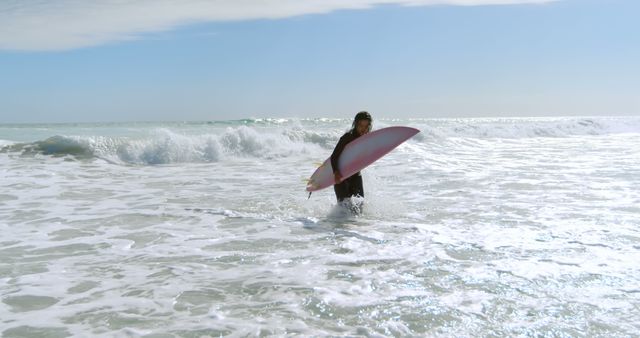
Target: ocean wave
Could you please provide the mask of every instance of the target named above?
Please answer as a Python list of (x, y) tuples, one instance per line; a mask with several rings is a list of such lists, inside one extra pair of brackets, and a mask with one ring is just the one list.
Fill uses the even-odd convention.
[(24, 143), (13, 143), (0, 147), (0, 153), (18, 152), (27, 155), (41, 154), (57, 157), (70, 155), (78, 159), (100, 158), (111, 162), (135, 164), (163, 164), (193, 162), (216, 162), (229, 157), (277, 158), (308, 152), (310, 147), (328, 147), (339, 135), (330, 133), (315, 133), (298, 128), (286, 129), (279, 133), (268, 133), (245, 126), (230, 127), (220, 134), (186, 135), (166, 129), (158, 129), (150, 136), (140, 139), (125, 137), (83, 136), (68, 136), (56, 135), (40, 141)]
[[(181, 130), (182, 125), (174, 124), (167, 127), (155, 127), (151, 125), (127, 130), (124, 136), (76, 136), (56, 135), (39, 141), (22, 143), (0, 140), (0, 153), (40, 154), (52, 156), (72, 156), (79, 159), (101, 158), (111, 162), (134, 164), (162, 164), (192, 162), (216, 162), (232, 157), (277, 158), (293, 156), (314, 150), (327, 155), (348, 126), (348, 120), (329, 119), (247, 119), (230, 121), (226, 126), (221, 122), (210, 128), (207, 121)], [(607, 118), (603, 117), (587, 118), (500, 118), (448, 119), (380, 119), (373, 122), (376, 129), (394, 125), (405, 125), (415, 127), (421, 130), (410, 142), (417, 142), (448, 147), (452, 144), (490, 138), (518, 138), (591, 136), (627, 133), (640, 133), (640, 118), (634, 117)], [(67, 132), (74, 130), (65, 126)]]
[(452, 138), (507, 138), (511, 139), (520, 138), (545, 137), (562, 137), (632, 133), (640, 133), (640, 119), (631, 117), (622, 117), (618, 118), (493, 118), (422, 120), (413, 120), (417, 127), (423, 132), (417, 135), (419, 140), (428, 140)]
[(16, 142), (12, 141), (0, 139), (0, 150), (3, 147), (11, 145), (15, 143)]

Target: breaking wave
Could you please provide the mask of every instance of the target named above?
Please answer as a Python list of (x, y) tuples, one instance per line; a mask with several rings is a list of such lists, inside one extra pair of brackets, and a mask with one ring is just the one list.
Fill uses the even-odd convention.
[[(348, 119), (251, 119), (250, 120), (216, 121), (214, 129), (201, 129), (204, 133), (183, 132), (177, 131), (171, 126), (159, 128), (150, 126), (144, 128), (144, 133), (131, 132), (125, 136), (71, 136), (55, 135), (39, 141), (22, 143), (0, 139), (0, 153), (19, 153), (26, 155), (72, 156), (78, 159), (100, 158), (115, 163), (151, 165), (190, 162), (216, 162), (232, 157), (247, 157), (267, 159), (289, 157), (316, 151), (326, 154), (331, 150), (348, 124)], [(447, 144), (446, 139), (522, 138), (591, 136), (627, 133), (640, 133), (640, 117), (623, 117), (615, 118), (596, 117), (592, 118), (502, 118), (466, 119), (379, 119), (374, 122), (375, 129), (393, 125), (404, 125), (416, 127), (422, 131), (411, 141)], [(202, 122), (202, 126), (208, 128), (213, 122)]]
[(521, 138), (544, 137), (564, 137), (594, 135), (602, 135), (628, 133), (640, 133), (640, 119), (631, 117), (605, 118), (566, 118), (488, 118), (466, 119), (420, 120), (415, 120), (418, 128), (422, 129), (421, 137), (447, 138), (451, 137), (474, 138)]
[(124, 137), (84, 136), (53, 136), (41, 141), (9, 144), (1, 148), (2, 152), (19, 152), (24, 155), (37, 154), (56, 156), (72, 156), (79, 159), (99, 158), (118, 163), (141, 164), (162, 164), (192, 162), (216, 162), (228, 157), (280, 158), (308, 152), (311, 147), (325, 147), (337, 139), (338, 135), (314, 133), (300, 130), (287, 130), (281, 133), (261, 133), (250, 127), (241, 126), (236, 128), (229, 128), (221, 134), (193, 135), (185, 135), (166, 129), (156, 130), (151, 136), (141, 139)]

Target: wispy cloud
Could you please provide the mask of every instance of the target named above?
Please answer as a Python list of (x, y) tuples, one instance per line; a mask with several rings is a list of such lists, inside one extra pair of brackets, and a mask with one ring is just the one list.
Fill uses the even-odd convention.
[(377, 5), (394, 4), (405, 6), (449, 5), (467, 6), (531, 4), (552, 2), (557, 0), (103, 0), (97, 1), (75, 0), (1, 0), (0, 5), (0, 49), (9, 50), (31, 50), (35, 51), (72, 49), (140, 38), (143, 34), (170, 30), (179, 26), (200, 22), (250, 20), (257, 19), (275, 19), (310, 14), (321, 14), (343, 9), (366, 9)]

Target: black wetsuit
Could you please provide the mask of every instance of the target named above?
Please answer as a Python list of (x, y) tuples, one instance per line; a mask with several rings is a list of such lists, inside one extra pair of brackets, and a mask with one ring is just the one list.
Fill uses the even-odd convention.
[[(356, 196), (364, 197), (364, 193), (361, 173), (358, 172), (348, 178), (344, 178), (339, 184), (334, 184), (334, 189), (338, 202), (342, 202), (344, 199)], [(338, 169), (338, 160), (346, 145), (358, 137), (356, 130), (352, 130), (342, 135), (331, 156), (331, 164), (335, 174)]]

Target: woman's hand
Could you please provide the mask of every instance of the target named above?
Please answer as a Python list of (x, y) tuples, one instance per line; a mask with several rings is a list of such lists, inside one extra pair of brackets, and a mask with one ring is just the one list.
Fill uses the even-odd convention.
[(334, 174), (335, 182), (337, 184), (341, 182), (342, 181), (342, 177), (340, 173), (341, 172), (336, 171)]

